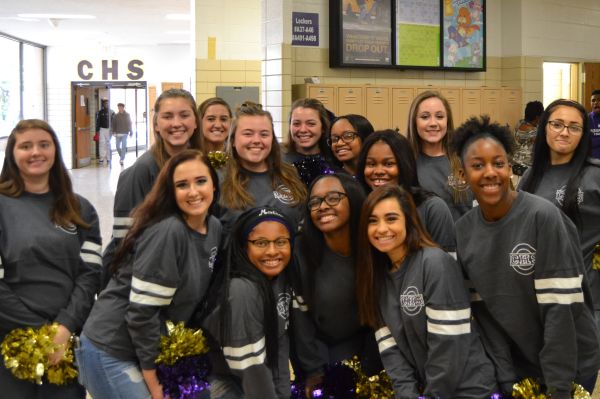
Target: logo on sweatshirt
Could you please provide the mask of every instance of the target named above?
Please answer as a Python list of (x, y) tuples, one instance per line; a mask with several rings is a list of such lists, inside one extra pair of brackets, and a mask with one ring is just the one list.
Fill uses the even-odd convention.
[(277, 302), (277, 310), (278, 314), (285, 322), (285, 329), (287, 330), (289, 322), (289, 310), (291, 301), (291, 297), (290, 293), (285, 292), (278, 295)]
[(288, 205), (292, 204), (294, 201), (294, 197), (290, 189), (286, 186), (282, 184), (280, 184), (273, 192), (274, 197), (281, 202)]
[(515, 246), (512, 251), (509, 255), (510, 266), (518, 273), (522, 275), (529, 275), (533, 273), (535, 264), (536, 249), (530, 245), (526, 243), (520, 243)]
[(409, 316), (414, 316), (418, 314), (424, 306), (424, 302), (423, 295), (419, 293), (417, 288), (413, 286), (408, 286), (400, 297), (400, 304), (403, 311)]
[(55, 228), (65, 233), (72, 235), (76, 235), (77, 233), (77, 226), (73, 224), (71, 225), (65, 226), (61, 226), (57, 224), (55, 224)]
[(208, 267), (211, 272), (212, 273), (214, 269), (214, 265), (216, 260), (218, 249), (216, 246), (210, 249), (210, 255), (208, 259)]
[[(556, 202), (561, 206), (562, 206), (564, 202), (564, 198), (566, 191), (566, 185), (565, 185), (558, 189), (557, 189), (555, 197)], [(577, 204), (580, 205), (583, 203), (584, 198), (584, 194), (580, 187), (579, 189), (578, 187), (577, 200)]]

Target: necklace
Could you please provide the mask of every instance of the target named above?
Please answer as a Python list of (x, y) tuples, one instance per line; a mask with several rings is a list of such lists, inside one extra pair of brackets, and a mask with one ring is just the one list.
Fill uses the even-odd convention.
[(392, 264), (391, 272), (394, 272), (398, 270), (406, 258), (408, 254), (404, 254), (399, 260), (393, 263)]

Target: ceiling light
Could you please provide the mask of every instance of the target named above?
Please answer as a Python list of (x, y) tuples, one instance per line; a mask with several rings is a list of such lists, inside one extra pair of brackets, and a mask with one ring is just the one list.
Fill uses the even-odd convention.
[(175, 13), (173, 14), (167, 14), (165, 15), (165, 19), (172, 20), (190, 20), (190, 15), (188, 14), (179, 14)]
[(96, 19), (96, 16), (92, 15), (78, 14), (45, 14), (17, 14), (18, 17), (23, 18), (28, 18), (61, 19)]

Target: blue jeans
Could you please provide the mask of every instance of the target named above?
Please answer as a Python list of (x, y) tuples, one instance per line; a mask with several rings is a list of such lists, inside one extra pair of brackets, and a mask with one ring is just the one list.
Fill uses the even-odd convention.
[(102, 350), (98, 348), (82, 334), (80, 338), (80, 347), (75, 351), (79, 368), (79, 381), (88, 391), (94, 399), (149, 399), (151, 396), (145, 382), (140, 368), (137, 362), (120, 360), (114, 357)]
[(124, 161), (127, 150), (127, 141), (128, 135), (126, 134), (115, 134), (116, 148), (118, 153), (120, 157), (120, 161)]

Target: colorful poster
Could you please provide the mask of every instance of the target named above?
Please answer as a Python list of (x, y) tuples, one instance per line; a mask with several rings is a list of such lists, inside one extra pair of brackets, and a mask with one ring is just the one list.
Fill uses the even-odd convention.
[(443, 67), (484, 69), (485, 44), (484, 22), (484, 0), (443, 0)]
[(392, 30), (391, 21), (391, 0), (342, 0), (342, 64), (391, 65), (392, 54), (391, 41)]
[(396, 64), (404, 66), (423, 66), (440, 67), (440, 5), (439, 0), (396, 0)]

